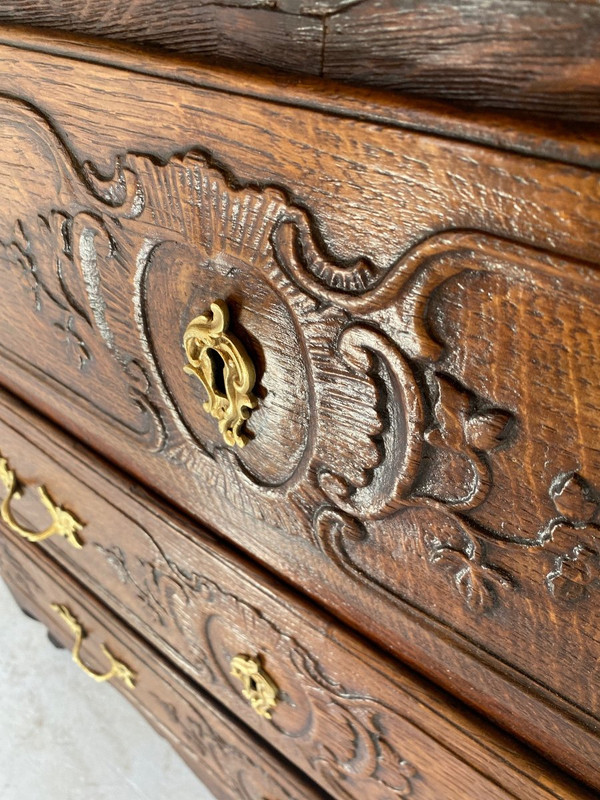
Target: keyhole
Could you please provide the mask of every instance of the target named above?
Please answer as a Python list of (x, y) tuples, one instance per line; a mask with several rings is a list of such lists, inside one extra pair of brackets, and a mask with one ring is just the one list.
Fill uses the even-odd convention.
[(207, 353), (211, 362), (214, 386), (218, 394), (225, 396), (226, 392), (224, 371), (225, 373), (225, 363), (222, 357), (218, 351), (212, 348), (208, 348)]

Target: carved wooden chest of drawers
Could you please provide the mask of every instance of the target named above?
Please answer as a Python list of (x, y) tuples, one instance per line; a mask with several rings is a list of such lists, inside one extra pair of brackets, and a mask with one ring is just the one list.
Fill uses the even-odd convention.
[(132, 51), (21, 32), (0, 41), (0, 268), (0, 381), (11, 392), (0, 395), (2, 573), (22, 606), (47, 624), (91, 676), (116, 683), (222, 797), (442, 798), (591, 797), (600, 786), (599, 656), (600, 516), (599, 354), (600, 148), (592, 131), (435, 108), (389, 95), (199, 66)]

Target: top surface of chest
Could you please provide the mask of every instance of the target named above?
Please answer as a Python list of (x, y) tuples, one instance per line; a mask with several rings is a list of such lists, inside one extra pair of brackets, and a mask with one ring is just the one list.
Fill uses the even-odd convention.
[(600, 3), (596, 0), (501, 0), (446, 0), (442, 3), (431, 0), (240, 0), (197, 1), (193, 0), (108, 0), (101, 6), (81, 0), (58, 2), (9, 0), (0, 7), (0, 20), (3, 24), (30, 25), (172, 50), (213, 63), (220, 60), (239, 65), (264, 67), (397, 90), (403, 93), (450, 101), (471, 108), (502, 109), (597, 124), (600, 120)]

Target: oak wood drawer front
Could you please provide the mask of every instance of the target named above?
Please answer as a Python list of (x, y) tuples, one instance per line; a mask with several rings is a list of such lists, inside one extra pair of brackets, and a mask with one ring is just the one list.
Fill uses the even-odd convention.
[[(84, 452), (83, 448), (16, 402), (9, 406), (6, 395), (0, 395), (0, 440), (3, 457), (25, 488), (22, 498), (10, 500), (11, 515), (20, 519), (22, 530), (44, 531), (49, 516), (35, 487), (42, 485), (51, 499), (78, 519), (77, 545), (57, 534), (38, 543), (123, 619), (334, 796), (348, 798), (378, 798), (414, 797), (423, 800), (462, 800), (466, 797), (519, 798), (581, 797), (587, 794), (556, 775), (551, 767), (467, 712), (436, 688), (371, 649), (323, 613), (183, 519), (170, 519), (168, 512), (121, 475)], [(242, 683), (231, 674), (232, 660), (239, 656), (252, 659), (278, 690), (276, 702), (267, 708), (270, 719), (256, 712), (242, 695)], [(38, 544), (24, 545), (37, 552)]]
[[(338, 614), (580, 775), (600, 785), (598, 637), (598, 440), (599, 187), (597, 146), (511, 131), (502, 150), (462, 140), (460, 131), (440, 118), (432, 134), (410, 130), (414, 117), (395, 106), (388, 125), (347, 96), (335, 114), (336, 93), (312, 89), (281, 102), (269, 83), (187, 68), (180, 82), (142, 73), (145, 66), (129, 57), (130, 70), (95, 64), (102, 52), (50, 55), (4, 44), (0, 54), (0, 107), (2, 381), (100, 451), (226, 536)], [(194, 374), (186, 374), (185, 330), (217, 300), (227, 302), (231, 333), (244, 348), (258, 376), (244, 429), (252, 437), (246, 447), (229, 447), (205, 408), (206, 393)]]
[[(118, 675), (110, 681), (122, 693), (174, 747), (217, 797), (226, 800), (261, 800), (266, 797), (275, 800), (327, 800), (327, 796), (257, 741), (256, 737), (207, 700), (185, 679), (128, 630), (69, 578), (60, 574), (56, 567), (38, 552), (27, 551), (3, 534), (0, 540), (0, 572), (21, 607), (46, 625), (54, 640), (78, 656), (83, 667), (104, 678), (111, 659), (123, 665), (127, 675), (127, 683)], [(73, 629), (65, 622), (65, 616), (76, 626), (81, 626), (83, 639), (78, 651)], [(65, 679), (77, 667), (73, 663), (65, 672)]]

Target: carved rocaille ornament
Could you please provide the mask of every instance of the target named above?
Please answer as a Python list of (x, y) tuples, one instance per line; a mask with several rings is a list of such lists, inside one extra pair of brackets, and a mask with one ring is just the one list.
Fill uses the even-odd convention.
[[(463, 215), (469, 230), (416, 230), (413, 242), (398, 241), (396, 257), (351, 252), (352, 242), (336, 241), (327, 225), (278, 186), (242, 181), (198, 149), (163, 160), (131, 152), (118, 157), (111, 180), (76, 162), (46, 119), (24, 103), (2, 100), (2, 123), (11, 126), (1, 158), (17, 165), (26, 152), (54, 154), (36, 161), (36, 206), (24, 192), (10, 191), (0, 229), (5, 326), (2, 356), (23, 381), (67, 397), (66, 411), (55, 401), (55, 418), (95, 437), (94, 443), (186, 508), (292, 578), (340, 571), (325, 587), (330, 608), (339, 601), (358, 615), (374, 597), (376, 606), (440, 623), (488, 665), (490, 653), (533, 684), (548, 687), (552, 654), (544, 644), (548, 630), (567, 635), (553, 604), (567, 597), (583, 610), (577, 626), (592, 625), (600, 517), (598, 499), (600, 452), (597, 443), (597, 355), (599, 350), (600, 274), (587, 265), (522, 243), (541, 243), (544, 226), (526, 214), (514, 216), (514, 243), (472, 211)], [(210, 416), (198, 413), (198, 386), (182, 371), (182, 328), (213, 297), (234, 297), (238, 329), (253, 333), (247, 344), (261, 364), (260, 401), (251, 416), (252, 437), (243, 448), (226, 445)], [(587, 658), (590, 637), (581, 636), (552, 689), (581, 708), (594, 706), (575, 669), (578, 651)], [(597, 212), (586, 192), (564, 192), (561, 218), (590, 220)], [(523, 625), (545, 634), (528, 638), (526, 650), (511, 633)], [(585, 502), (583, 512), (570, 510), (577, 485)], [(389, 219), (410, 211), (390, 201)], [(582, 169), (572, 181), (598, 180)], [(402, 633), (388, 646), (402, 653)], [(555, 241), (568, 242), (572, 229), (566, 227)], [(454, 170), (461, 171), (461, 158), (452, 156)]]
[(249, 439), (240, 429), (258, 403), (252, 392), (256, 378), (254, 365), (242, 343), (231, 333), (227, 331), (229, 324), (229, 310), (225, 301), (217, 300), (211, 304), (209, 312), (195, 318), (188, 324), (183, 337), (184, 348), (189, 362), (184, 368), (185, 373), (197, 376), (209, 396), (203, 408), (218, 421), (219, 430), (227, 445), (243, 447)]

